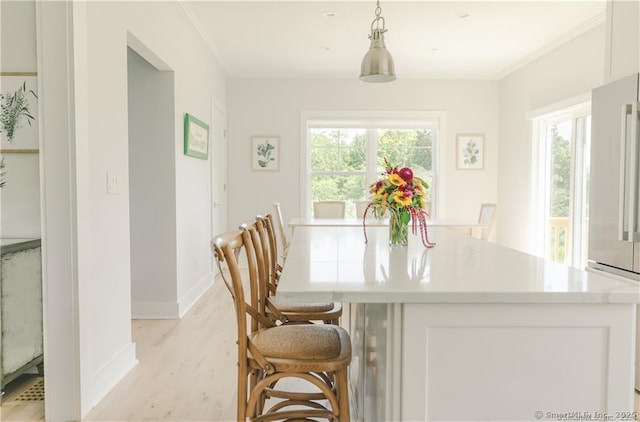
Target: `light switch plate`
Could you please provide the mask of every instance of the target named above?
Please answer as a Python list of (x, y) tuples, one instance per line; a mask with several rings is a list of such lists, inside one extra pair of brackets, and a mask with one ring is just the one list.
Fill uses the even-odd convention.
[(119, 178), (115, 175), (111, 173), (107, 173), (107, 193), (110, 194), (119, 194), (120, 192), (120, 188), (119, 184), (120, 184)]

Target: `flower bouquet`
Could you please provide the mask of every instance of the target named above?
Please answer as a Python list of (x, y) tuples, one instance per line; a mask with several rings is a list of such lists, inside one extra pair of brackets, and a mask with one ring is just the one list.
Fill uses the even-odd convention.
[(422, 241), (425, 247), (433, 247), (436, 243), (431, 243), (428, 238), (426, 219), (428, 215), (424, 209), (425, 205), (424, 199), (425, 191), (428, 186), (426, 182), (413, 174), (412, 169), (405, 167), (399, 169), (390, 165), (385, 157), (385, 170), (381, 179), (370, 185), (371, 202), (364, 211), (363, 220), (363, 228), (366, 242), (368, 241), (366, 233), (365, 223), (368, 212), (372, 211), (375, 217), (382, 219), (388, 212), (390, 216), (389, 225), (389, 245), (408, 245), (408, 223), (412, 221), (412, 231), (414, 235), (420, 230)]

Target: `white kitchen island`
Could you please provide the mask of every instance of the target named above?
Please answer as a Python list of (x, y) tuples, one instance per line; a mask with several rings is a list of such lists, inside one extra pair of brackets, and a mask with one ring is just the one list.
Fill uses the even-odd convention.
[(354, 348), (351, 369), (352, 419), (371, 421), (510, 420), (558, 420), (568, 412), (580, 412), (584, 416), (606, 413), (610, 420), (635, 420), (622, 412), (633, 412), (633, 400), (636, 305), (640, 300), (640, 287), (624, 280), (573, 269), (439, 227), (430, 227), (429, 234), (436, 247), (424, 249), (418, 237), (410, 236), (409, 247), (388, 247), (388, 228), (368, 227), (369, 244), (365, 244), (362, 227), (297, 227), (278, 289), (278, 296), (285, 300), (338, 301), (351, 304), (342, 322), (350, 329)]

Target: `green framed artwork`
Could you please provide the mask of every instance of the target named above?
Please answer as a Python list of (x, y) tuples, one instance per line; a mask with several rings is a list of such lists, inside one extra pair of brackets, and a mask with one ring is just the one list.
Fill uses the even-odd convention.
[(206, 160), (208, 157), (209, 133), (209, 127), (206, 123), (187, 113), (185, 113), (184, 128), (184, 154), (189, 156)]

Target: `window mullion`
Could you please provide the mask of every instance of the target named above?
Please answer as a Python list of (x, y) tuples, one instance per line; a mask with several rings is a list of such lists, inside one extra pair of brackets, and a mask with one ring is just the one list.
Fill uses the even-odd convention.
[(582, 188), (585, 182), (583, 175), (583, 171), (585, 167), (584, 156), (584, 148), (585, 134), (583, 121), (583, 117), (576, 114), (573, 117), (572, 122), (574, 129), (572, 143), (572, 153), (571, 186), (570, 198), (571, 206), (571, 213), (570, 217), (573, 247), (571, 264), (574, 266), (581, 266), (583, 237), (582, 229), (584, 217), (583, 210), (583, 205), (584, 201)]
[(366, 171), (367, 173), (367, 179), (371, 184), (377, 177), (377, 155), (378, 148), (377, 129), (367, 129), (366, 145), (367, 157)]

